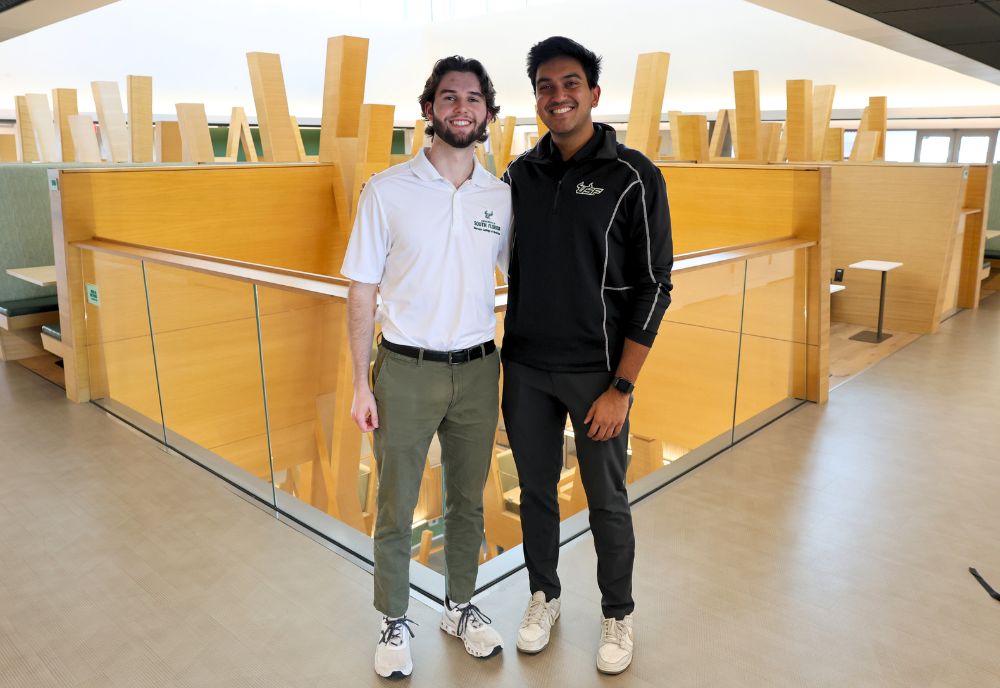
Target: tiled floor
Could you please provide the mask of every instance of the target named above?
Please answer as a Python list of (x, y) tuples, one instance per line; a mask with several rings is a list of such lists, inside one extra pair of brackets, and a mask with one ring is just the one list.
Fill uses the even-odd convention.
[[(436, 628), (437, 612), (414, 601), (410, 613), (418, 620), (413, 686), (838, 686), (948, 687), (1000, 686), (1000, 608), (966, 572), (971, 564), (1000, 588), (1000, 297), (990, 297), (978, 313), (966, 312), (838, 389), (825, 407), (806, 405), (637, 506), (637, 659), (621, 678), (598, 677), (593, 667), (599, 612), (591, 539), (582, 537), (563, 551), (563, 613), (549, 649), (537, 657), (518, 655), (511, 645), (499, 659), (476, 660)], [(66, 403), (57, 388), (16, 365), (0, 367), (0, 687), (88, 686), (287, 687), (384, 685), (369, 665), (378, 619), (370, 604), (370, 575), (231, 493), (223, 483), (89, 406)], [(508, 640), (512, 640), (526, 595), (523, 571), (485, 594), (481, 604)]]

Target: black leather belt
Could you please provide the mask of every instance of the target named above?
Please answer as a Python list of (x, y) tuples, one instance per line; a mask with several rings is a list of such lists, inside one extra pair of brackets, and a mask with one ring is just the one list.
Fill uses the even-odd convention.
[(451, 351), (435, 351), (393, 343), (383, 338), (380, 343), (389, 351), (414, 358), (435, 362), (443, 362), (451, 364), (459, 364), (482, 358), (493, 353), (497, 349), (493, 340), (463, 350)]

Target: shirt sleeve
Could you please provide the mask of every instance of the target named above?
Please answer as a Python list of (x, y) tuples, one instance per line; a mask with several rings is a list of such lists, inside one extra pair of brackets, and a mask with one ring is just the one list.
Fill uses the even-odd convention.
[(342, 274), (351, 280), (370, 284), (380, 284), (383, 277), (390, 244), (390, 233), (373, 182), (368, 182), (361, 193), (356, 217), (341, 270)]
[(671, 300), (670, 293), (672, 288), (671, 275), (673, 263), (673, 248), (667, 192), (664, 179), (658, 168), (647, 160), (642, 160), (643, 164), (636, 166), (640, 182), (639, 193), (631, 194), (630, 214), (631, 218), (630, 249), (633, 259), (629, 262), (635, 266), (636, 273), (630, 281), (634, 288), (631, 313), (624, 333), (625, 337), (646, 346), (652, 346), (663, 316)]

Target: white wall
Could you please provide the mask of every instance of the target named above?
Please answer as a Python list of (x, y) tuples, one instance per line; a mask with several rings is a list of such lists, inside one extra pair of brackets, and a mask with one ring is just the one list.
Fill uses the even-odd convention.
[(281, 53), (291, 112), (301, 118), (320, 118), (326, 38), (342, 33), (371, 37), (366, 101), (395, 104), (397, 122), (410, 122), (420, 114), (415, 101), (434, 59), (455, 52), (481, 59), (493, 75), (505, 115), (533, 116), (531, 89), (524, 71), (524, 55), (534, 42), (556, 33), (572, 36), (605, 57), (601, 114), (620, 114), (628, 112), (636, 54), (663, 49), (672, 55), (664, 109), (709, 113), (733, 105), (731, 72), (736, 69), (758, 69), (761, 73), (761, 103), (764, 110), (785, 109), (785, 79), (805, 78), (838, 85), (836, 109), (864, 107), (869, 95), (888, 95), (890, 108), (947, 106), (956, 113), (969, 106), (987, 106), (1000, 115), (1000, 87), (738, 0), (579, 0), (434, 23), (393, 19), (404, 0), (238, 0), (123, 0), (0, 44), (0, 116), (12, 117), (14, 95), (63, 87), (78, 88), (81, 111), (93, 111), (89, 81), (118, 80), (124, 88), (126, 74), (146, 74), (154, 76), (154, 112), (172, 116), (176, 102), (204, 102), (210, 115), (225, 117), (234, 104), (254, 110), (245, 57), (249, 50)]

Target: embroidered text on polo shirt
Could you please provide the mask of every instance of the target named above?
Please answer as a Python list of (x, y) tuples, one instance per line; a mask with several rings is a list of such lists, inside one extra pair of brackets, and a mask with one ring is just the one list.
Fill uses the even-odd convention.
[(492, 220), (493, 214), (494, 214), (492, 210), (484, 210), (484, 219), (474, 220), (473, 223), (473, 228), (479, 231), (491, 233), (496, 235), (500, 235), (502, 230), (501, 226)]

